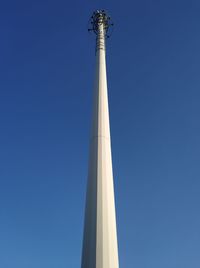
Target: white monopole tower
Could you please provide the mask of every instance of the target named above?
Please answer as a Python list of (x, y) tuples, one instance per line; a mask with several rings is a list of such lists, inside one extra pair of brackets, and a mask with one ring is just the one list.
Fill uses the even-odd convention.
[(96, 43), (96, 70), (93, 117), (91, 138), (90, 143), (90, 153), (87, 190), (85, 214), (84, 233), (82, 255), (82, 268), (119, 268), (118, 257), (118, 251), (116, 225), (115, 206), (113, 180), (111, 149), (108, 102), (106, 70), (105, 47), (105, 40), (108, 34), (108, 29), (112, 24), (109, 17), (104, 10), (96, 10), (91, 17), (91, 30), (94, 31), (97, 36)]

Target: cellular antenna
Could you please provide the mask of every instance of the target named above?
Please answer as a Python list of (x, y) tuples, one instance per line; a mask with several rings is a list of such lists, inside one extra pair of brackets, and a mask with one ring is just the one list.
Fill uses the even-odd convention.
[(96, 10), (92, 15), (90, 19), (90, 26), (92, 26), (88, 29), (96, 34), (96, 74), (94, 92), (94, 104), (91, 139), (90, 140), (90, 151), (88, 177), (87, 191), (85, 212), (84, 233), (82, 253), (82, 261), (81, 268), (119, 268), (116, 224), (114, 191), (112, 166), (111, 147), (109, 118), (108, 99), (107, 88), (106, 65), (105, 40), (109, 35), (109, 32), (113, 25), (110, 18), (104, 10)]
[(107, 14), (105, 10), (98, 10), (94, 11), (91, 17), (89, 22), (91, 27), (87, 30), (89, 31), (93, 31), (97, 36), (99, 32), (101, 27), (99, 26), (103, 25), (105, 37), (107, 38), (110, 37), (112, 31), (111, 29), (114, 24), (113, 23), (110, 16)]

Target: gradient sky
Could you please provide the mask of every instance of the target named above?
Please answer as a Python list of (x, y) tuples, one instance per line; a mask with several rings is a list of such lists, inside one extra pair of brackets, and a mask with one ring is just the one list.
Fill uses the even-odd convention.
[(88, 155), (95, 59), (95, 35), (87, 33), (87, 22), (93, 10), (100, 8), (107, 9), (115, 22), (115, 28), (112, 36), (107, 43), (107, 60), (113, 163), (115, 185), (120, 264), (122, 268), (200, 268), (200, 15), (200, 1), (143, 1), (114, 1), (50, 0), (20, 1), (9, 0), (1, 2), (0, 13), (0, 208), (0, 268), (76, 268), (80, 266), (88, 159)]

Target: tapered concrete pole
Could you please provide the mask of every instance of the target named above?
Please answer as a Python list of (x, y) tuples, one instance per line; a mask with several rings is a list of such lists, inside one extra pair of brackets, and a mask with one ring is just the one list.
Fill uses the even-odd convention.
[(106, 70), (105, 47), (105, 38), (107, 34), (109, 25), (109, 18), (104, 11), (97, 11), (93, 13), (92, 20), (92, 30), (97, 34), (96, 49), (96, 71), (93, 114), (92, 131), (90, 143), (90, 152), (87, 190), (85, 214), (84, 233), (82, 255), (82, 268), (118, 268), (118, 251), (116, 225), (115, 206), (113, 180), (110, 134), (107, 86)]

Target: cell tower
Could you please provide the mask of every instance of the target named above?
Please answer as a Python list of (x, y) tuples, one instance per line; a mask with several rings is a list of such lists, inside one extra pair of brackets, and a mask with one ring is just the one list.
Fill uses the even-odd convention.
[(86, 202), (83, 244), (82, 253), (82, 268), (119, 268), (118, 257), (118, 251), (116, 225), (115, 206), (112, 165), (111, 148), (110, 133), (107, 88), (106, 66), (105, 41), (109, 34), (110, 29), (112, 25), (110, 18), (104, 10), (96, 10), (90, 18), (91, 28), (89, 31), (93, 31), (96, 35), (96, 70), (93, 117), (91, 138), (90, 143), (90, 152), (89, 163), (88, 180)]

